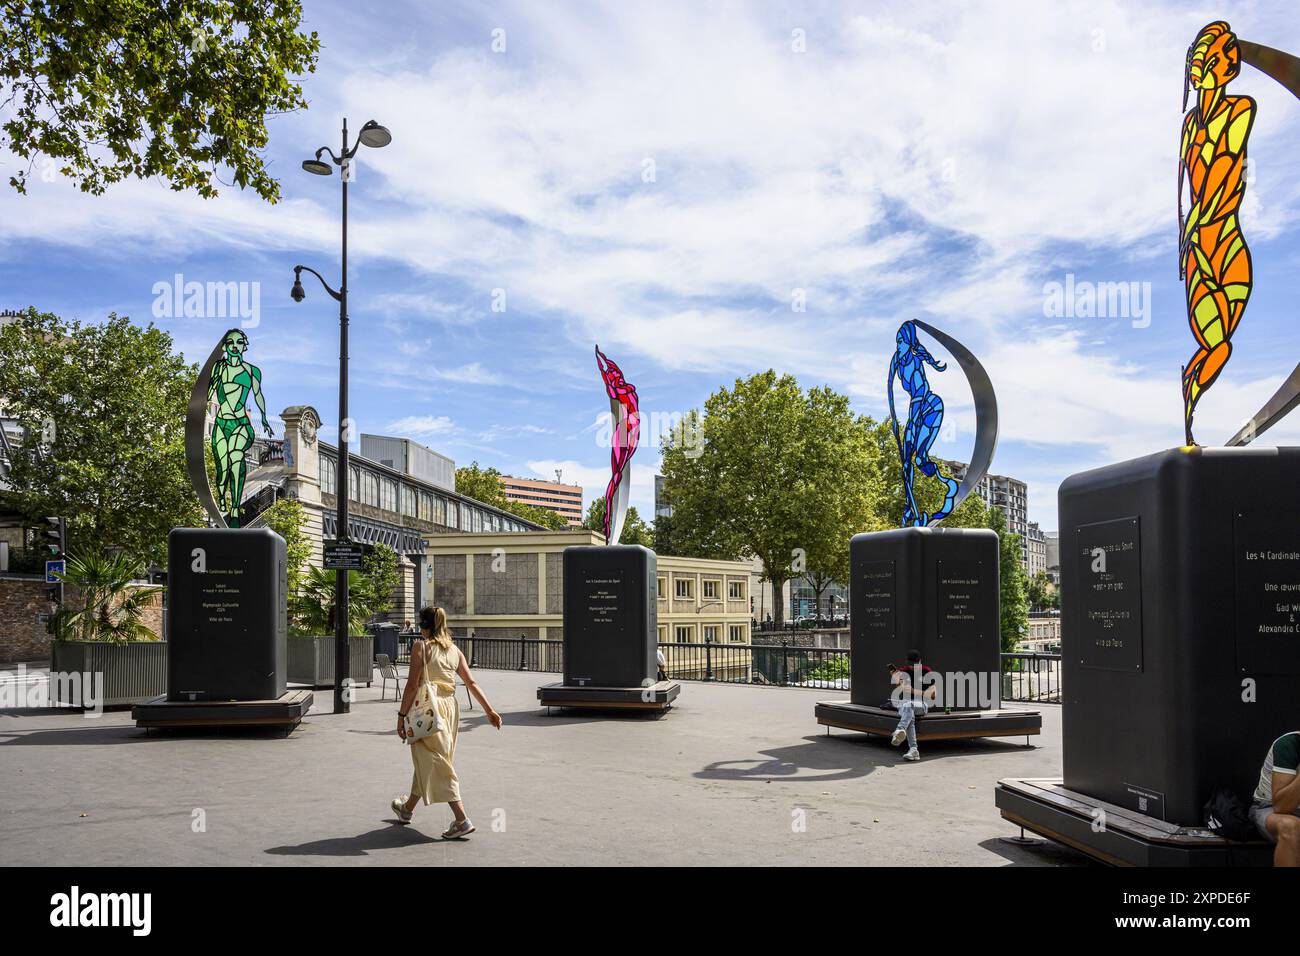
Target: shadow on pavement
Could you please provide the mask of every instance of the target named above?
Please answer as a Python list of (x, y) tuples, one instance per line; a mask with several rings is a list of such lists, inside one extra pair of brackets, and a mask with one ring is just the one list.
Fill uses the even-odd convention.
[(449, 844), (467, 841), (444, 841), (439, 837), (426, 835), (408, 825), (394, 823), (351, 837), (327, 838), (297, 845), (287, 845), (268, 848), (264, 852), (271, 855), (352, 857), (367, 856), (372, 851), (390, 850), (425, 844)]
[(999, 837), (981, 841), (978, 846), (1006, 859), (1011, 866), (1081, 866), (1100, 867), (1104, 865), (1073, 849), (1039, 838), (1033, 838), (1033, 843), (1023, 844), (1008, 842), (1007, 838)]
[(80, 727), (64, 727), (41, 730), (28, 730), (9, 732), (0, 727), (0, 746), (36, 746), (126, 744), (140, 744), (171, 739), (235, 738), (253, 741), (282, 741), (292, 738), (293, 734), (287, 735), (282, 727), (239, 726), (229, 727), (139, 728), (133, 725), (116, 724)]
[(0, 728), (0, 746), (38, 746), (124, 744), (145, 742), (148, 738), (143, 730), (119, 724), (77, 727), (65, 727), (35, 730), (26, 730), (9, 733)]
[(804, 738), (803, 744), (759, 751), (768, 756), (766, 760), (756, 758), (713, 762), (694, 774), (696, 778), (715, 780), (791, 781), (815, 783), (862, 778), (873, 772), (877, 765), (868, 758), (865, 762), (861, 751), (849, 747), (826, 746), (824, 740), (815, 735)]
[[(512, 711), (502, 711), (503, 726), (551, 727), (609, 721), (640, 722), (654, 723), (662, 719), (670, 719), (673, 712), (672, 707), (666, 713), (619, 710), (595, 710), (589, 709), (569, 710), (552, 707), (549, 713), (545, 707), (538, 703), (537, 707)], [(460, 730), (462, 734), (479, 727), (491, 727), (484, 715), (476, 710), (472, 715), (462, 710), (462, 724)]]
[[(1000, 738), (970, 737), (959, 739), (920, 741), (918, 748), (923, 761), (946, 757), (969, 756), (985, 753), (1032, 753), (1040, 749), (1038, 745), (1025, 746), (1023, 737)], [(820, 734), (815, 739), (845, 743), (869, 748), (882, 754), (892, 754), (892, 759), (886, 758), (877, 762), (884, 764), (903, 764), (902, 758), (907, 748), (905, 744), (896, 748), (889, 742), (889, 738), (877, 735), (847, 731), (837, 731), (832, 734)]]

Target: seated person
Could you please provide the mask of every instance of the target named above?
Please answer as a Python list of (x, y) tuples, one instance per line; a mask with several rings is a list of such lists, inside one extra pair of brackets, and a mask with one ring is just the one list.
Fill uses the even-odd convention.
[(1252, 819), (1263, 836), (1275, 844), (1274, 866), (1300, 866), (1300, 786), (1297, 770), (1300, 765), (1300, 732), (1293, 731), (1282, 735), (1274, 741), (1265, 758), (1250, 813)]
[(926, 678), (934, 671), (921, 661), (921, 654), (913, 649), (908, 654), (908, 663), (901, 668), (893, 664), (888, 665), (891, 683), (895, 688), (891, 695), (891, 703), (901, 713), (898, 725), (891, 738), (892, 745), (899, 746), (906, 738), (909, 748), (903, 759), (910, 761), (920, 760), (915, 728), (915, 718), (927, 713), (931, 704), (937, 699), (936, 682)]

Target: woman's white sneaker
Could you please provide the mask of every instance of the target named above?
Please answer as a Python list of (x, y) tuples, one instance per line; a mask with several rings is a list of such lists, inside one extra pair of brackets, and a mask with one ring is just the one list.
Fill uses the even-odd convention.
[(903, 759), (909, 761), (918, 761), (921, 759), (917, 749), (911, 749), (904, 755)]
[(391, 809), (401, 823), (409, 823), (412, 818), (412, 812), (406, 809), (405, 805), (409, 797), (407, 796), (399, 796), (394, 798), (390, 805)]
[(468, 818), (456, 823), (455, 823), (441, 834), (442, 839), (447, 840), (461, 839), (474, 832), (476, 828)]

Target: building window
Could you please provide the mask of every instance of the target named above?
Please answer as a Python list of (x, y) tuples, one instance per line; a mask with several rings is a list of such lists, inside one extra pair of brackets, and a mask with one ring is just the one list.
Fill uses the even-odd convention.
[(729, 625), (729, 641), (735, 643), (744, 643), (745, 639), (745, 625)]
[(703, 598), (710, 599), (716, 599), (718, 596), (718, 582), (714, 580), (704, 580), (702, 583)]
[(745, 582), (741, 581), (731, 581), (728, 586), (728, 596), (730, 600), (744, 600), (745, 596)]
[(666, 578), (662, 576), (657, 577), (656, 588), (657, 598), (661, 600), (667, 599), (667, 585)]
[(715, 625), (706, 625), (702, 627), (703, 633), (703, 639), (705, 643), (718, 643), (719, 630), (719, 626)]
[(679, 625), (675, 627), (675, 639), (676, 643), (691, 643), (693, 635), (693, 626), (689, 625)]
[(692, 578), (684, 577), (675, 579), (675, 594), (677, 599), (691, 599), (694, 595), (694, 581)]
[(401, 488), (402, 507), (401, 511), (403, 515), (411, 517), (417, 517), (417, 494), (416, 490), (404, 484)]

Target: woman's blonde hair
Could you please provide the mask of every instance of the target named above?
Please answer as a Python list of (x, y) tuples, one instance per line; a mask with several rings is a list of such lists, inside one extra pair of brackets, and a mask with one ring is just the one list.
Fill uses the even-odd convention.
[(453, 641), (447, 626), (446, 615), (443, 608), (431, 605), (423, 608), (419, 616), (419, 624), (421, 631), (426, 632), (442, 649), (447, 650), (451, 648)]

